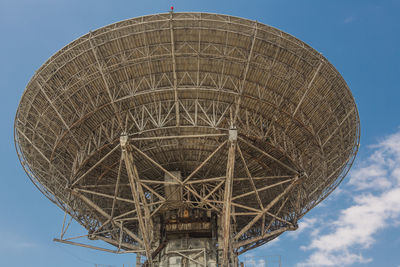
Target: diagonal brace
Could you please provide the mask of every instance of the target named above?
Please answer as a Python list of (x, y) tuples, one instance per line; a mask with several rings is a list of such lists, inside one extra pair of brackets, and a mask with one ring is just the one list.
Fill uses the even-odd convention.
[[(139, 225), (140, 231), (141, 231), (147, 259), (152, 267), (152, 258), (150, 242), (150, 236), (149, 236), (151, 224), (149, 224), (150, 214), (147, 207), (145, 198), (140, 183), (138, 173), (132, 154), (128, 150), (128, 136), (123, 134), (120, 138), (121, 147), (122, 149), (122, 155), (124, 159), (131, 189), (134, 202), (136, 209)], [(143, 201), (144, 212), (147, 219), (144, 218), (140, 204)]]
[(238, 232), (234, 238), (234, 239), (238, 239), (241, 236), (247, 231), (262, 217), (283, 197), (292, 190), (293, 187), (299, 182), (299, 178), (297, 176), (290, 185), (286, 187), (286, 189), (280, 194), (273, 199), (257, 216), (253, 218), (253, 220), (248, 223), (239, 233)]
[(228, 257), (230, 252), (232, 253), (230, 241), (231, 239), (231, 204), (232, 200), (233, 180), (234, 173), (235, 155), (237, 144), (237, 129), (229, 129), (229, 146), (227, 163), (225, 187), (224, 191), (223, 214), (223, 253), (222, 266), (229, 266)]

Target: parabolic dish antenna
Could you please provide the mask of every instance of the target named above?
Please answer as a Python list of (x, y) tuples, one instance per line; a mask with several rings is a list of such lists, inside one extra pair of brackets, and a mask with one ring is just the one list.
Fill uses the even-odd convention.
[(354, 159), (359, 143), (359, 117), (353, 96), (340, 74), (320, 53), (296, 38), (275, 28), (250, 20), (218, 14), (169, 12), (125, 20), (96, 30), (77, 39), (53, 55), (35, 74), (24, 91), (15, 119), (15, 143), (22, 166), (38, 189), (89, 231), (89, 239), (99, 239), (115, 246), (117, 252), (130, 251), (145, 256), (147, 266), (236, 266), (238, 255), (266, 243), (288, 230), (295, 230), (299, 219), (334, 190), (346, 175)]

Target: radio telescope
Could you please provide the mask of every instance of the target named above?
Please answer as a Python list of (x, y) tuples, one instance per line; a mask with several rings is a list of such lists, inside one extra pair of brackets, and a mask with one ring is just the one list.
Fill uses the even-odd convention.
[(21, 163), (30, 178), (40, 191), (86, 229), (90, 240), (102, 240), (114, 246), (115, 251), (62, 239), (64, 231), (58, 241), (119, 253), (133, 252), (146, 258), (145, 266), (237, 266), (237, 256), (270, 241), (286, 231), (295, 230), (299, 219), (331, 193), (344, 178), (352, 164), (359, 145), (359, 117), (353, 96), (340, 74), (323, 56), (305, 43), (286, 33), (255, 21), (219, 14), (170, 12), (130, 19), (112, 24), (84, 35), (58, 51), (37, 71), (25, 89), (16, 114), (15, 125), (15, 144)]

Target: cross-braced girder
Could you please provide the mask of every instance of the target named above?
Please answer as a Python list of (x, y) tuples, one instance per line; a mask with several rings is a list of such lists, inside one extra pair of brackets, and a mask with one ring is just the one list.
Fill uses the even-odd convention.
[[(297, 229), (297, 220), (326, 197), (340, 182), (351, 166), (359, 145), (359, 119), (353, 97), (341, 76), (323, 56), (299, 40), (281, 31), (254, 21), (216, 14), (194, 13), (167, 13), (132, 19), (110, 25), (79, 38), (58, 52), (36, 72), (23, 95), (15, 120), (15, 141), (21, 163), (36, 186), (47, 196), (87, 229), (91, 237), (110, 243), (122, 250), (135, 250), (147, 256), (149, 264), (164, 251), (162, 229), (157, 228), (169, 210), (209, 212), (216, 215), (224, 237), (219, 237), (223, 265), (235, 261), (229, 257), (261, 245), (288, 230)], [(200, 254), (185, 255), (189, 261), (197, 261)], [(233, 142), (229, 135), (234, 128), (238, 137)], [(74, 242), (61, 236), (60, 241)]]

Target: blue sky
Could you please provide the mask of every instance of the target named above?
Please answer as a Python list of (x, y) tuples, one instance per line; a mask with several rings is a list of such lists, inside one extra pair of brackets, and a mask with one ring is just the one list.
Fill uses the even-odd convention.
[[(358, 106), (361, 120), (361, 149), (351, 173), (336, 191), (324, 202), (303, 218), (298, 231), (284, 234), (277, 240), (253, 251), (243, 260), (256, 265), (266, 259), (264, 255), (281, 255), (283, 266), (400, 266), (400, 103), (400, 90), (398, 80), (400, 76), (400, 0), (360, 0), (254, 1), (206, 1), (144, 1), (98, 0), (94, 1), (58, 0), (0, 0), (0, 88), (2, 95), (0, 109), (0, 120), (2, 128), (0, 132), (0, 180), (0, 266), (59, 266), (92, 266), (96, 263), (117, 266), (133, 266), (135, 255), (115, 255), (54, 243), (51, 239), (59, 235), (64, 213), (44, 197), (33, 185), (23, 171), (16, 156), (13, 140), (13, 122), (18, 103), (27, 82), (44, 61), (66, 44), (91, 30), (127, 18), (168, 11), (172, 4), (176, 11), (198, 11), (229, 14), (255, 20), (276, 27), (301, 39), (322, 53), (333, 63), (350, 86)], [(72, 231), (79, 233), (82, 229), (73, 226)]]

